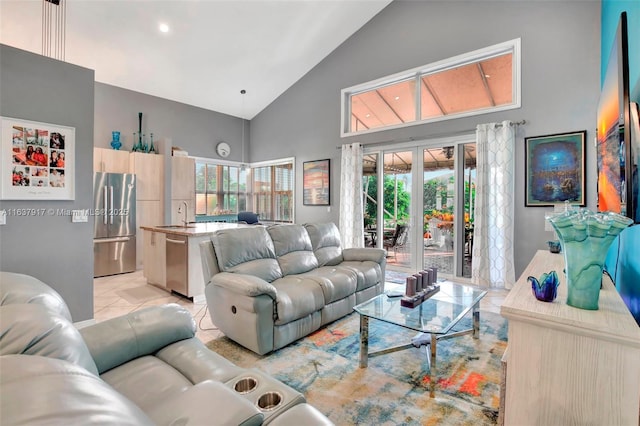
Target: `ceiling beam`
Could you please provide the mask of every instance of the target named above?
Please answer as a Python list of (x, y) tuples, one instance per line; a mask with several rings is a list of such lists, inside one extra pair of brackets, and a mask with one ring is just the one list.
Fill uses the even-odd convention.
[(492, 107), (495, 106), (495, 102), (488, 84), (487, 78), (485, 73), (480, 62), (476, 63), (478, 71), (482, 80), (485, 91)]
[(421, 77), (423, 78), (420, 78), (425, 89), (427, 91), (434, 101), (439, 110), (442, 115), (447, 115), (438, 96), (436, 94), (432, 87), (430, 85), (426, 80), (426, 77)]
[(397, 112), (382, 95), (379, 91), (380, 90), (376, 89), (375, 92), (380, 98), (387, 106), (393, 113), (401, 122), (401, 123), (405, 123), (405, 122)]

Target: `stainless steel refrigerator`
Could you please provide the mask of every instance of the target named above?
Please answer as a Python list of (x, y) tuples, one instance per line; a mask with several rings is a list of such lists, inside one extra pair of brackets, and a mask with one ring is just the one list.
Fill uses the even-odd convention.
[(132, 174), (105, 173), (97, 172), (94, 176), (94, 213), (95, 217), (94, 228), (94, 277), (110, 275), (135, 271), (136, 264), (136, 176)]

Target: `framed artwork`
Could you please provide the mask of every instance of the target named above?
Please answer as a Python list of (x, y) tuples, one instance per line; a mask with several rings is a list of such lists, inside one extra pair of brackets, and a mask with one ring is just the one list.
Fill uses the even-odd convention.
[(0, 117), (1, 122), (0, 159), (2, 165), (0, 175), (0, 199), (7, 200), (75, 200), (74, 166), (75, 128), (58, 125), (4, 117)]
[(330, 159), (319, 160), (306, 162), (303, 163), (303, 204), (307, 205), (326, 206), (330, 205)]
[(586, 130), (574, 132), (525, 138), (525, 206), (553, 206), (557, 204), (563, 204), (567, 201), (573, 205), (586, 206), (585, 189), (585, 150)]

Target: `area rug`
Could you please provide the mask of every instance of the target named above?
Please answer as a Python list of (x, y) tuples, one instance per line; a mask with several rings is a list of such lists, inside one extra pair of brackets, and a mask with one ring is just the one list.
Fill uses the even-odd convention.
[[(480, 339), (474, 339), (469, 335), (438, 342), (436, 398), (429, 398), (429, 386), (431, 378), (426, 360), (426, 348), (413, 348), (369, 359), (368, 368), (359, 368), (359, 314), (351, 314), (288, 346), (265, 356), (259, 356), (223, 336), (207, 343), (208, 347), (241, 367), (259, 369), (273, 376), (304, 394), (308, 402), (316, 407), (338, 425), (490, 425), (496, 423), (499, 402), (500, 360), (506, 347), (507, 326), (505, 320), (497, 314), (482, 312)], [(408, 342), (417, 333), (375, 320), (370, 320), (370, 351)], [(469, 328), (471, 319), (462, 321), (458, 328)]]

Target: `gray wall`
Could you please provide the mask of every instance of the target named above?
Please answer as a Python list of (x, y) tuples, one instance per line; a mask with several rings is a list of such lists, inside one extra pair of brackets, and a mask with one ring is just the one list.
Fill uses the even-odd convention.
[[(96, 147), (110, 148), (111, 132), (117, 130), (121, 132), (121, 140), (124, 144), (122, 149), (130, 151), (132, 146), (133, 133), (138, 131), (138, 113), (143, 112), (143, 132), (148, 136), (151, 131), (154, 135), (154, 145), (157, 140), (163, 153), (170, 153), (171, 145), (187, 150), (191, 156), (219, 158), (215, 152), (215, 147), (219, 141), (227, 141), (233, 150), (227, 160), (242, 161), (242, 122), (240, 118), (141, 93), (95, 82), (95, 123), (94, 138)], [(249, 125), (245, 126), (245, 140), (249, 141)], [(245, 161), (248, 161), (248, 146), (245, 146)]]
[(171, 221), (171, 163), (170, 158), (172, 146), (180, 147), (192, 156), (219, 159), (214, 147), (221, 141), (227, 142), (231, 147), (231, 155), (224, 160), (243, 161), (242, 127), (244, 123), (244, 161), (248, 161), (248, 143), (250, 136), (250, 127), (247, 121), (236, 117), (165, 99), (101, 83), (95, 82), (95, 121), (94, 138), (96, 147), (111, 148), (112, 131), (121, 131), (122, 150), (131, 151), (133, 143), (133, 132), (138, 132), (139, 124), (138, 112), (143, 112), (142, 129), (147, 138), (153, 133), (155, 146), (159, 153), (165, 154), (165, 195), (164, 200), (165, 222)]
[[(17, 118), (75, 127), (75, 201), (0, 201), (0, 209), (8, 210), (25, 208), (34, 209), (89, 209), (92, 205), (92, 180), (94, 108), (94, 71), (27, 52), (0, 44), (0, 116)], [(72, 223), (70, 216), (47, 215), (42, 217), (8, 216), (6, 225), (0, 227), (0, 270), (30, 274), (47, 283), (60, 293), (70, 308), (74, 321), (80, 321), (93, 318), (93, 218), (87, 223)]]
[[(478, 123), (527, 119), (518, 134), (516, 152), (515, 251), (516, 273), (520, 274), (537, 249), (546, 249), (546, 241), (553, 238), (553, 233), (544, 231), (544, 208), (524, 208), (524, 137), (587, 129), (587, 191), (588, 207), (595, 208), (596, 186), (595, 150), (592, 144), (599, 91), (600, 1), (546, 1), (534, 2), (512, 1), (408, 1), (396, 0), (251, 121), (252, 137), (250, 143), (252, 161), (295, 155), (299, 171), (304, 161), (332, 158), (331, 213), (324, 207), (303, 206), (301, 172), (296, 175), (296, 221), (338, 220), (340, 169), (340, 154), (336, 145), (354, 142), (370, 143), (414, 137), (420, 138), (474, 128)], [(522, 105), (521, 109), (340, 139), (340, 89), (516, 38), (522, 38)]]

